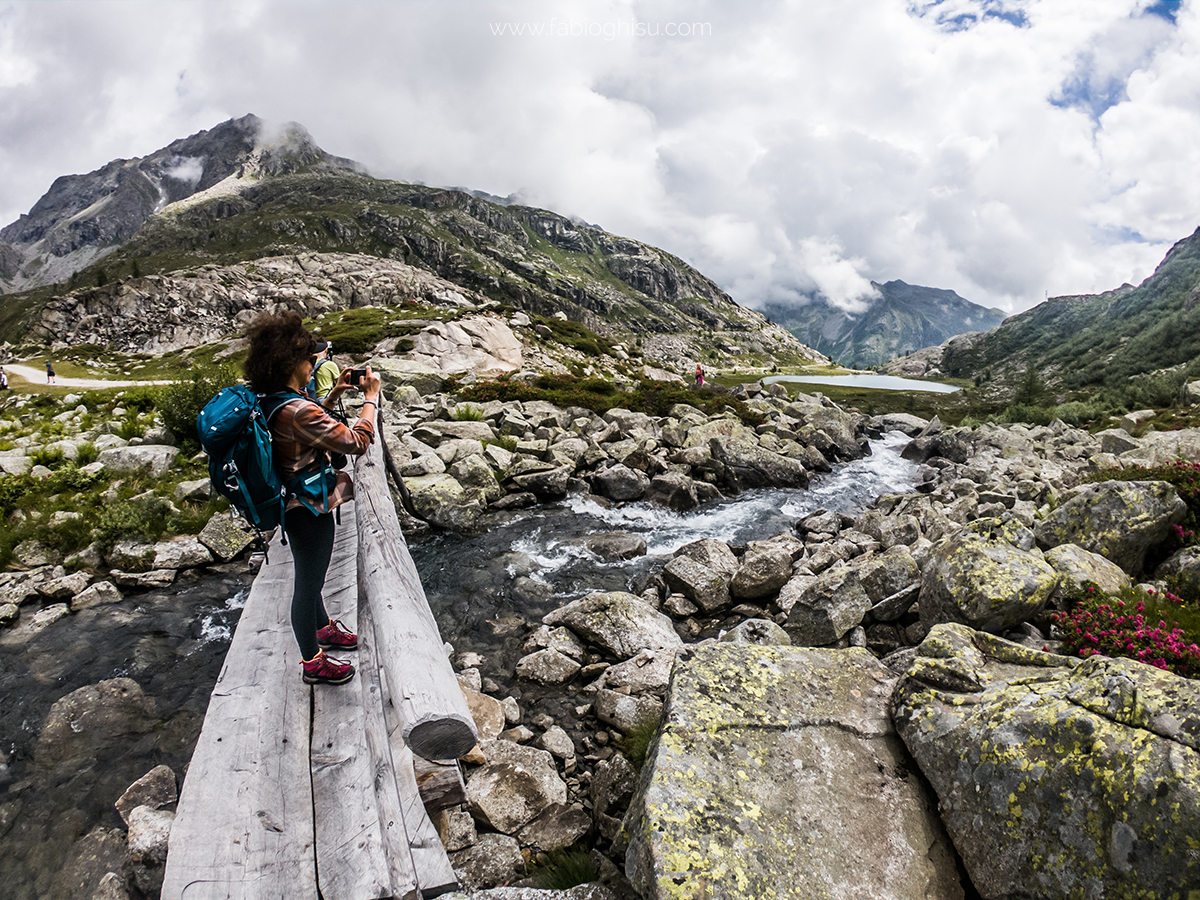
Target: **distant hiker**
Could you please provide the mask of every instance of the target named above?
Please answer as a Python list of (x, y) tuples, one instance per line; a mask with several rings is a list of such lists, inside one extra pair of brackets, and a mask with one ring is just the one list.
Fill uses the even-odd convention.
[(703, 387), (704, 383), (704, 372), (701, 365), (697, 363), (695, 374), (695, 383), (697, 387)]
[(338, 366), (330, 358), (332, 351), (331, 343), (324, 341), (317, 341), (317, 364), (309, 381), (307, 391), (309, 398), (320, 401), (324, 400), (331, 390), (340, 373)]
[[(351, 386), (351, 368), (341, 373), (321, 404), (308, 399), (304, 393), (317, 362), (317, 343), (294, 311), (277, 315), (261, 314), (248, 328), (249, 353), (243, 369), (250, 386), (257, 393), (267, 395), (263, 407), (275, 410), (268, 414), (275, 464), (285, 484), (302, 484), (303, 496), (290, 496), (284, 516), (284, 529), (291, 545), (294, 567), (294, 584), (291, 612), (291, 625), (302, 654), (302, 677), (305, 683), (343, 684), (354, 676), (354, 667), (347, 661), (326, 656), (325, 649), (356, 650), (358, 636), (345, 630), (341, 623), (330, 618), (323, 603), (322, 589), (333, 549), (335, 525), (332, 510), (353, 497), (353, 484), (348, 474), (334, 470), (328, 463), (330, 453), (362, 455), (374, 440), (374, 414), (378, 404), (380, 379), (368, 366), (360, 384), (364, 402), (361, 416), (349, 427), (329, 415), (329, 409)], [(310, 491), (313, 481), (321, 481), (315, 495)]]
[(54, 382), (55, 374), (51, 362), (47, 361), (46, 365), (47, 381), (48, 384)]
[(0, 390), (7, 390), (9, 386), (8, 383), (8, 378), (7, 374), (1, 366), (0, 368)]

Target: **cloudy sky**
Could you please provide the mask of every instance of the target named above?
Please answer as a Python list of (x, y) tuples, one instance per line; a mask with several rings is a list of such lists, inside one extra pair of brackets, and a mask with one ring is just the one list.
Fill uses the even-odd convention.
[(870, 294), (870, 281), (899, 280), (955, 290), (975, 302), (1016, 312), (1057, 294), (1097, 292), (1146, 278), (1171, 245), (1200, 226), (1200, 11), (1195, 0), (742, 0), (736, 3), (662, 0), (271, 2), (216, 0), (209, 2), (0, 2), (0, 225), (27, 211), (58, 175), (92, 171), (113, 158), (143, 156), (183, 136), (246, 113), (303, 124), (327, 151), (361, 161), (374, 175), (483, 190), (561, 212), (662, 247), (691, 262), (746, 305), (820, 294), (852, 310)]

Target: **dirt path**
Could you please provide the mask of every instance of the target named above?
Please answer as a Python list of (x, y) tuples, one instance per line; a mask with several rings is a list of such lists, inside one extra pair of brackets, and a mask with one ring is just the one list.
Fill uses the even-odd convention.
[[(141, 385), (157, 385), (175, 383), (169, 380), (144, 381), (95, 379), (83, 378), (73, 378), (56, 376), (51, 385), (56, 386), (90, 389), (100, 389), (114, 387), (127, 387)], [(3, 367), (10, 377), (10, 387), (15, 389), (16, 385), (11, 384), (11, 376), (17, 376), (32, 384), (46, 385), (47, 381), (45, 370), (17, 364), (10, 364)]]

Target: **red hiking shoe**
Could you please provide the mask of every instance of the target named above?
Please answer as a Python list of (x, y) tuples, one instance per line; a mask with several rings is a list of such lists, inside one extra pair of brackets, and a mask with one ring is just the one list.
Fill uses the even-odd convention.
[(331, 620), (328, 625), (318, 630), (316, 634), (318, 645), (322, 648), (340, 650), (354, 650), (358, 647), (357, 635), (346, 630), (339, 620)]
[(323, 650), (319, 650), (318, 655), (309, 661), (302, 661), (302, 677), (304, 682), (308, 684), (343, 684), (352, 679), (355, 673), (355, 669), (349, 662), (328, 657)]

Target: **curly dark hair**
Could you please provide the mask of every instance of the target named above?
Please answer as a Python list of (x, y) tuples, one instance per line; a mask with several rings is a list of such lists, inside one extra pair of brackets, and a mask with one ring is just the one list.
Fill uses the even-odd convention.
[(276, 314), (264, 313), (255, 318), (247, 330), (249, 352), (243, 367), (244, 375), (255, 393), (268, 394), (285, 390), (298, 363), (316, 353), (316, 339), (303, 325), (301, 317), (293, 310)]

